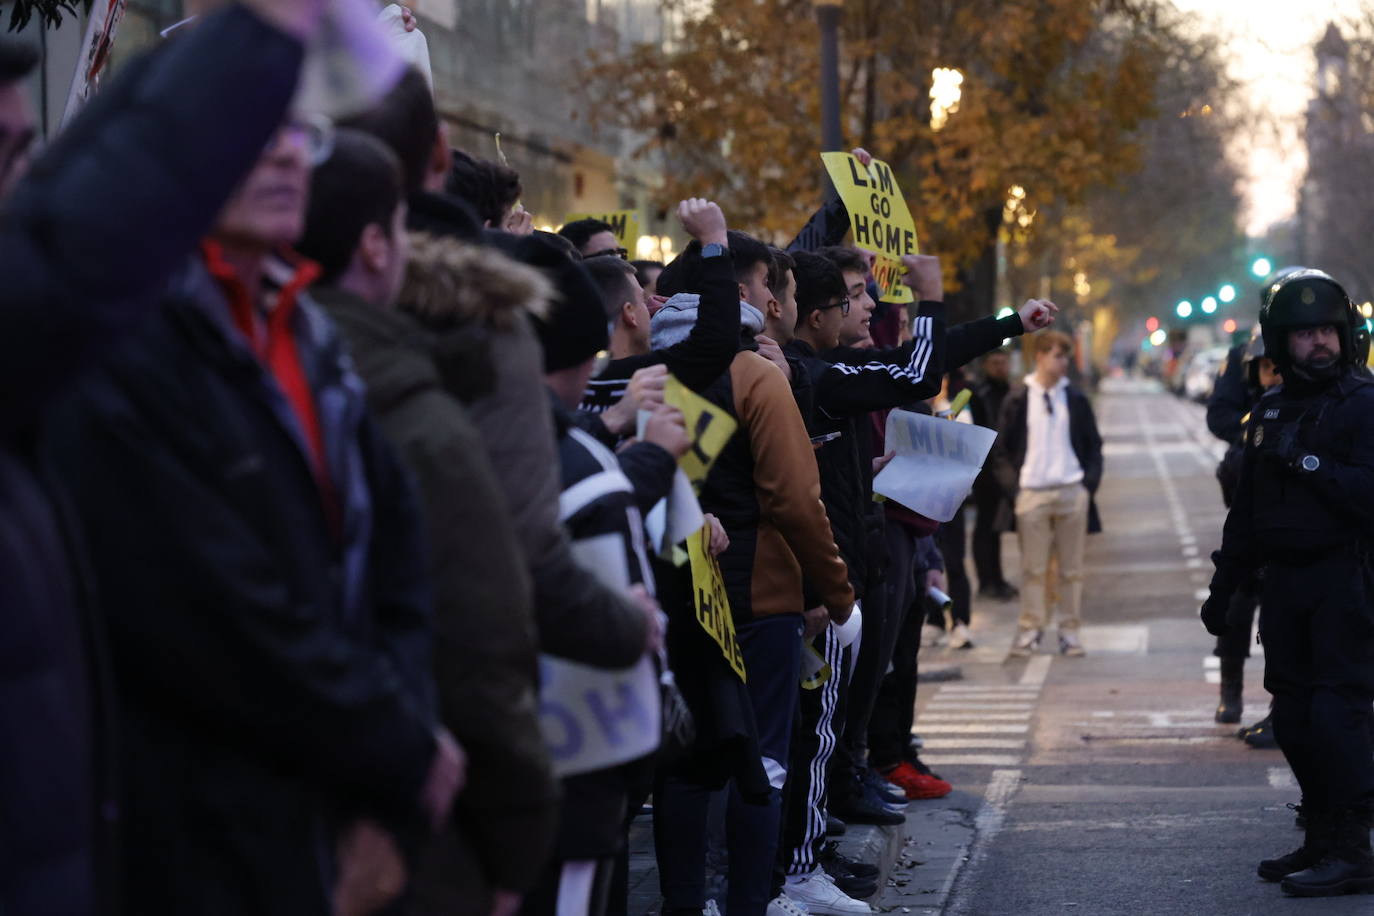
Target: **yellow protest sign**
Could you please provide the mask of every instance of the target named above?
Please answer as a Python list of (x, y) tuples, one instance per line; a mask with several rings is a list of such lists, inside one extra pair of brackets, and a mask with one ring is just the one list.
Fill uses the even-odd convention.
[(564, 224), (587, 218), (599, 220), (610, 225), (617, 238), (619, 245), (629, 251), (631, 258), (635, 256), (638, 240), (641, 234), (639, 212), (635, 210), (619, 210), (590, 213), (569, 214), (565, 219)]
[(910, 289), (901, 282), (906, 271), (900, 262), (901, 256), (919, 253), (914, 222), (890, 165), (875, 158), (866, 169), (850, 152), (828, 152), (820, 154), (828, 173), (850, 215), (854, 246), (878, 253), (879, 258), (873, 272), (884, 300), (901, 303), (914, 301)]
[(679, 465), (698, 493), (716, 459), (737, 429), (737, 422), (728, 412), (688, 389), (670, 374), (665, 385), (664, 400), (666, 404), (677, 408), (683, 413), (686, 427), (692, 442), (690, 450), (679, 459)]
[(747, 679), (742, 654), (736, 636), (728, 598), (718, 563), (709, 550), (711, 532), (709, 523), (688, 539), (688, 552), (692, 576), (694, 600), (697, 620), (705, 631), (720, 648), (728, 663), (743, 682)]

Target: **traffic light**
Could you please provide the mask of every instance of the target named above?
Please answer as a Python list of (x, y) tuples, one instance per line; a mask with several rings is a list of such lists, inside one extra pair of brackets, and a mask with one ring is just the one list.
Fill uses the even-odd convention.
[(1176, 313), (1181, 318), (1187, 318), (1191, 316), (1193, 309), (1192, 303), (1187, 300), (1183, 300), (1178, 303), (1176, 307)]
[(1222, 286), (1218, 293), (1219, 300), (1223, 303), (1229, 303), (1235, 300), (1237, 293), (1236, 289), (1232, 284), (1228, 283)]
[(1237, 322), (1233, 319), (1227, 318), (1223, 324), (1223, 331), (1227, 334), (1233, 334), (1237, 329)]
[(1156, 317), (1152, 316), (1146, 319), (1145, 325), (1147, 332), (1153, 333), (1160, 328), (1160, 320)]
[(1271, 261), (1266, 257), (1259, 257), (1252, 262), (1251, 271), (1257, 278), (1263, 279), (1269, 276), (1273, 270)]
[(1211, 314), (1215, 312), (1218, 306), (1217, 299), (1211, 296), (1202, 299), (1201, 306), (1202, 311), (1207, 314)]

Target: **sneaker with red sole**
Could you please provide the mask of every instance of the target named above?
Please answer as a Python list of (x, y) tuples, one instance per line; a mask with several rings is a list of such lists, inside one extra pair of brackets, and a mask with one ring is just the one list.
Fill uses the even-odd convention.
[(888, 781), (902, 790), (908, 799), (917, 800), (942, 798), (950, 793), (953, 787), (950, 783), (931, 774), (923, 773), (910, 763), (905, 761), (882, 774)]

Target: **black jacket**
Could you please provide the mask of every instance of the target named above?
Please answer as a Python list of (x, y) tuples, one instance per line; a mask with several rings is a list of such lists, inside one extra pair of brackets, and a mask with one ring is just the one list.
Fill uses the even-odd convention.
[(434, 753), (429, 593), (417, 506), (398, 462), (365, 415), (361, 382), (348, 369), (330, 322), (304, 300), (293, 316), (294, 338), (318, 408), (322, 445), (337, 512), (329, 513), (299, 425), (281, 390), (239, 339), (217, 284), (197, 259), (158, 312), (58, 409), (45, 439), (45, 454), (67, 487), (88, 539), (122, 701), (126, 913), (324, 914), (330, 911), (337, 829), (362, 813), (403, 828), (417, 816), (419, 792)]
[(1212, 393), (1208, 396), (1206, 418), (1209, 431), (1230, 446), (1240, 441), (1242, 434), (1242, 419), (1250, 410), (1257, 397), (1246, 376), (1244, 365), (1244, 355), (1247, 345), (1242, 344), (1231, 348), (1214, 384)]
[[(1224, 528), (1221, 548), (1212, 555), (1217, 570), (1212, 583), (1213, 593), (1230, 594), (1253, 571), (1269, 562), (1308, 563), (1328, 552), (1351, 548), (1374, 539), (1374, 396), (1374, 383), (1350, 370), (1339, 379), (1314, 391), (1296, 392), (1290, 383), (1271, 388), (1258, 402), (1248, 425), (1239, 482)], [(1298, 455), (1316, 455), (1319, 468), (1304, 474), (1282, 466)], [(1283, 458), (1287, 438), (1292, 441), (1290, 459)]]
[(0, 484), (0, 748), (0, 868), (0, 911), (10, 916), (87, 914), (112, 910), (117, 893), (112, 868), (113, 835), (119, 811), (114, 786), (112, 693), (109, 689), (100, 624), (87, 594), (80, 539), (61, 508), (63, 498), (36, 463), (37, 434), (52, 400), (148, 312), (168, 274), (185, 258), (276, 129), (292, 94), (301, 57), (300, 44), (235, 5), (148, 57), (131, 63), (36, 162), (5, 204), (0, 223)]
[[(1104, 469), (1101, 437), (1098, 431), (1090, 400), (1078, 389), (1071, 385), (1066, 389), (1069, 409), (1071, 444), (1084, 473), (1082, 484), (1090, 494), (1088, 532), (1097, 533), (1103, 529), (1095, 497)], [(1013, 503), (1019, 488), (1020, 473), (1025, 459), (1027, 444), (1027, 388), (1017, 385), (1004, 401), (999, 424), (999, 435), (989, 460), (1004, 491)], [(1005, 530), (1010, 528), (1009, 520), (999, 520), (1005, 523), (998, 526)]]
[[(872, 502), (872, 475), (866, 426), (868, 412), (924, 399), (938, 391), (943, 364), (945, 331), (941, 303), (921, 303), (912, 340), (895, 349), (854, 351), (842, 348), (818, 355), (807, 342), (794, 338), (783, 350), (801, 368), (810, 384), (811, 400), (808, 432), (813, 438), (826, 438), (816, 451), (823, 498), (840, 554), (845, 561), (857, 598), (863, 598), (868, 580), (869, 515)], [(855, 363), (831, 360), (832, 355), (842, 359), (856, 359)]]
[(739, 348), (740, 320), (739, 290), (731, 258), (727, 255), (698, 259), (692, 291), (700, 295), (698, 319), (687, 338), (676, 344), (641, 355), (612, 360), (598, 376), (590, 381), (581, 408), (596, 414), (607, 410), (622, 398), (634, 373), (641, 369), (662, 364), (688, 389), (699, 391), (714, 382), (726, 371)]

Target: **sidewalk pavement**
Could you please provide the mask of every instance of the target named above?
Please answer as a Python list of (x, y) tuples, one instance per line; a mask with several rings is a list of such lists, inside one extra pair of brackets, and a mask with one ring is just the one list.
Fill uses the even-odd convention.
[[(840, 841), (841, 853), (880, 866), (879, 894), (869, 901), (876, 912), (899, 914), (903, 916), (935, 916), (942, 911), (974, 835), (974, 819), (983, 799), (980, 794), (956, 791), (944, 799), (910, 802), (905, 825), (890, 827), (851, 825)], [(637, 817), (629, 834), (629, 916), (659, 916), (661, 903), (653, 849), (651, 815)]]

